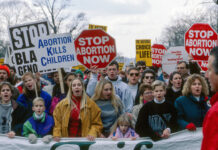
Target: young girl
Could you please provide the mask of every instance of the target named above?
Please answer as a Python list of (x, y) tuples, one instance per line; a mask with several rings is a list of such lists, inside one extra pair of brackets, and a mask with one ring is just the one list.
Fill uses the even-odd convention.
[(166, 86), (163, 81), (156, 80), (156, 81), (152, 83), (152, 89), (154, 98), (155, 99), (151, 101), (146, 103), (141, 109), (136, 123), (136, 127), (135, 128), (137, 133), (142, 137), (148, 136), (152, 138), (152, 140), (158, 140), (162, 138), (167, 138), (170, 136), (171, 130), (172, 132), (177, 129), (176, 120), (176, 111), (174, 107), (167, 101), (166, 101), (164, 96), (166, 92)]
[(123, 111), (123, 105), (121, 101), (115, 94), (115, 91), (112, 82), (105, 79), (103, 79), (99, 81), (96, 87), (95, 92), (92, 98), (90, 99), (94, 100), (101, 110), (101, 119), (104, 127), (102, 133), (101, 137), (108, 137), (110, 134), (110, 129), (115, 122), (122, 113)]
[(0, 133), (4, 134), (6, 133), (8, 137), (12, 138), (13, 137), (15, 136), (15, 132), (11, 131), (12, 115), (12, 113), (16, 107), (16, 105), (17, 105), (15, 101), (11, 99), (12, 95), (12, 87), (10, 83), (8, 82), (2, 82), (0, 85), (0, 99), (1, 97), (0, 104)]
[(134, 140), (140, 136), (134, 131), (134, 130), (132, 126), (131, 117), (129, 113), (124, 113), (126, 114), (122, 114), (118, 119), (116, 123), (112, 126), (111, 131), (111, 135), (109, 137), (113, 139), (111, 140), (117, 140), (119, 138), (132, 138), (130, 139)]

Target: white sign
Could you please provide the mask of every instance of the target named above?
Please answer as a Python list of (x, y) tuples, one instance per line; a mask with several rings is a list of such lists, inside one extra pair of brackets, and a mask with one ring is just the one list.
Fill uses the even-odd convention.
[(178, 58), (177, 60), (177, 55), (169, 52), (168, 50), (162, 58), (162, 70), (168, 74), (169, 76), (174, 70), (175, 72), (177, 64)]
[(53, 141), (48, 144), (44, 144), (41, 139), (39, 137), (36, 144), (31, 144), (29, 143), (27, 138), (23, 137), (16, 137), (12, 139), (10, 139), (6, 136), (2, 134), (0, 134), (0, 150), (35, 150), (49, 150), (53, 148), (53, 150), (81, 150), (83, 149), (78, 146), (80, 145), (78, 144), (87, 146), (87, 150), (135, 150), (137, 144), (138, 146), (143, 143), (141, 142), (153, 143), (153, 147), (151, 148), (145, 148), (145, 146), (141, 146), (144, 147), (141, 149), (156, 150), (199, 150), (201, 146), (202, 136), (202, 128), (197, 128), (197, 131), (193, 131), (191, 132), (187, 130), (185, 130), (175, 133), (171, 134), (169, 138), (154, 142), (149, 138), (148, 137), (144, 138), (140, 138), (136, 140), (133, 141), (129, 139), (119, 139), (116, 141), (112, 141), (111, 139), (105, 138), (97, 138), (95, 141), (91, 142), (84, 138), (62, 138), (60, 142), (62, 143), (57, 143)]
[(38, 50), (34, 47), (36, 46), (33, 43), (36, 38), (46, 36), (50, 34), (49, 30), (49, 26), (47, 21), (38, 21), (40, 22), (36, 22), (20, 25), (12, 26), (8, 27), (10, 40), (14, 55), (15, 65), (17, 71), (17, 75), (21, 76), (26, 72), (31, 72), (35, 73), (39, 71), (38, 69), (37, 62), (39, 61), (35, 53)]
[(66, 33), (68, 34), (62, 34), (52, 35), (44, 37), (40, 37), (36, 39), (34, 43), (36, 47), (37, 51), (35, 53), (39, 61), (37, 62), (38, 68), (38, 70), (42, 71), (48, 69), (57, 69), (61, 67), (68, 68), (66, 67), (71, 67), (77, 65), (77, 61), (75, 53), (74, 42), (72, 37), (70, 33)]
[(176, 55), (177, 57), (176, 56), (178, 62), (179, 61), (188, 61), (188, 53), (186, 51), (184, 46), (178, 46), (174, 47), (171, 47), (166, 51)]

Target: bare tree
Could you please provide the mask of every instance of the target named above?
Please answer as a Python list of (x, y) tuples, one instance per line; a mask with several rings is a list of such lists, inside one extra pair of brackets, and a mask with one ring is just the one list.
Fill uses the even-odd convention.
[(48, 19), (50, 26), (54, 34), (59, 33), (65, 31), (72, 33), (74, 31), (80, 29), (81, 26), (83, 26), (79, 24), (83, 23), (81, 24), (87, 23), (87, 20), (84, 13), (79, 13), (76, 17), (72, 15), (72, 12), (70, 11), (72, 8), (72, 0), (33, 0), (33, 5), (38, 8), (39, 8), (38, 11), (41, 12), (41, 13), (43, 17)]

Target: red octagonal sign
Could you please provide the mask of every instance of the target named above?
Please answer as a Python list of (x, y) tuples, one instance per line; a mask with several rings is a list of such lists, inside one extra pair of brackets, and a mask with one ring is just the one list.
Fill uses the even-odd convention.
[(201, 23), (195, 23), (197, 24), (193, 24), (189, 30), (185, 33), (185, 48), (188, 54), (190, 54), (193, 58), (195, 60), (198, 62), (202, 69), (202, 70), (206, 71), (207, 69), (207, 62), (209, 55), (211, 49), (217, 45), (217, 38), (218, 40), (217, 34), (209, 24)]
[(83, 30), (79, 36), (78, 36), (74, 42), (75, 46), (76, 56), (77, 54), (77, 60), (85, 66), (90, 69), (90, 67), (96, 65), (98, 69), (99, 68), (105, 68), (116, 56), (116, 49), (115, 42), (114, 38), (102, 30), (100, 29), (96, 29), (92, 30)]

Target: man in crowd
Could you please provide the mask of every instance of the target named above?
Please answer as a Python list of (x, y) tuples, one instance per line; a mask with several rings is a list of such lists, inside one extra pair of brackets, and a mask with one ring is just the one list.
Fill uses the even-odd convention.
[(181, 74), (184, 81), (186, 81), (186, 80), (189, 75), (189, 64), (185, 61), (179, 61), (177, 65), (177, 71)]
[(145, 61), (138, 61), (136, 64), (136, 66), (138, 69), (140, 73), (139, 79), (140, 77), (141, 79), (142, 74), (146, 68), (146, 65)]
[(204, 117), (203, 130), (203, 138), (201, 148), (201, 150), (217, 150), (218, 148), (218, 47), (214, 47), (210, 52), (210, 55), (208, 61), (208, 71), (206, 72), (206, 76), (209, 80), (212, 91), (217, 92), (212, 97), (210, 100), (211, 107), (207, 113), (205, 119)]
[(135, 103), (135, 99), (139, 88), (139, 70), (135, 67), (131, 67), (133, 68), (129, 68), (128, 73), (128, 77), (127, 75), (128, 79), (128, 86), (132, 94), (133, 98), (133, 103)]
[[(119, 77), (119, 66), (117, 62), (116, 61), (112, 61), (107, 68), (107, 76), (104, 78), (112, 82), (113, 86), (114, 86), (116, 94), (119, 96), (124, 106), (124, 111), (126, 112), (130, 112), (133, 106), (133, 102), (132, 97), (133, 97), (130, 90), (129, 89), (128, 85), (122, 81), (121, 77)], [(90, 80), (88, 84), (86, 92), (90, 97), (93, 96), (95, 88), (97, 84), (97, 71), (96, 66), (93, 66), (92, 70), (91, 68), (92, 74)]]

